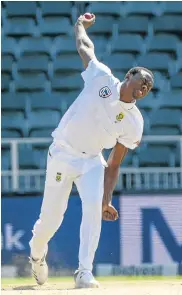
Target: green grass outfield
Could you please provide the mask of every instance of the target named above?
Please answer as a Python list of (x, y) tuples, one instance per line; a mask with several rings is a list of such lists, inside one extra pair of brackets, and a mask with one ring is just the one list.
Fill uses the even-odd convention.
[[(124, 276), (106, 276), (104, 277), (97, 277), (97, 278), (100, 282), (117, 281), (132, 281), (134, 282), (139, 280), (143, 281), (152, 280), (157, 280), (162, 281), (160, 280), (168, 281), (172, 281), (181, 280), (182, 282), (182, 276), (173, 277), (163, 276), (128, 276), (130, 277)], [(1, 285), (4, 286), (13, 284), (17, 285), (28, 284), (35, 284), (35, 282), (33, 278), (2, 278), (1, 281)], [(73, 277), (50, 277), (48, 280), (49, 283), (66, 282), (73, 282)]]

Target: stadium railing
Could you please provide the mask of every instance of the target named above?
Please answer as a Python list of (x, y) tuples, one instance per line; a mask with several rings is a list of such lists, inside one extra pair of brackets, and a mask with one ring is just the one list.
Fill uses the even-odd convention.
[[(123, 190), (131, 191), (132, 190), (136, 191), (149, 190), (168, 190), (170, 189), (175, 190), (182, 189), (182, 136), (144, 136), (141, 142), (146, 142), (150, 143), (157, 142), (162, 142), (168, 144), (172, 142), (179, 143), (180, 147), (180, 167), (124, 167), (123, 168), (121, 164), (119, 180), (116, 187), (116, 191), (120, 192)], [(11, 170), (2, 170), (2, 192), (6, 194), (7, 193), (16, 193), (20, 192), (24, 193), (35, 192), (42, 192), (44, 187), (45, 175), (45, 169), (20, 169), (18, 156), (19, 154), (18, 149), (21, 144), (27, 145), (38, 144), (50, 144), (52, 140), (51, 138), (25, 138), (21, 139), (2, 139), (2, 147), (7, 147), (8, 145), (10, 149), (11, 161)]]

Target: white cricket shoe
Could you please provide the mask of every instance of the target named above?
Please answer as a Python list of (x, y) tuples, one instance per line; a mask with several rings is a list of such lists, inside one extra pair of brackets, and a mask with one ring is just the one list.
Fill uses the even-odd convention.
[(97, 281), (96, 280), (92, 274), (92, 272), (88, 270), (77, 270), (74, 275), (75, 284), (75, 288), (99, 288), (99, 282)]
[(38, 260), (34, 260), (33, 257), (30, 257), (30, 262), (32, 265), (32, 274), (36, 281), (38, 285), (43, 285), (46, 281), (48, 277), (48, 267), (45, 259), (46, 257), (47, 252), (46, 252), (43, 257), (43, 258)]

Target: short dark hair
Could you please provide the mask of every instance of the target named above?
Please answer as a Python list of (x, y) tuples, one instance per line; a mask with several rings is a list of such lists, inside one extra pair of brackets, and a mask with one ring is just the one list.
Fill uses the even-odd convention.
[(140, 73), (142, 76), (142, 70), (148, 73), (149, 73), (150, 77), (150, 79), (148, 76), (147, 80), (145, 77), (143, 81), (144, 81), (144, 84), (146, 84), (148, 89), (152, 88), (154, 83), (154, 76), (152, 72), (153, 71), (151, 71), (148, 69), (144, 67), (133, 67), (135, 68), (131, 68), (127, 73), (125, 76), (125, 79), (129, 78), (130, 75), (134, 75), (133, 76), (137, 74), (138, 73)]

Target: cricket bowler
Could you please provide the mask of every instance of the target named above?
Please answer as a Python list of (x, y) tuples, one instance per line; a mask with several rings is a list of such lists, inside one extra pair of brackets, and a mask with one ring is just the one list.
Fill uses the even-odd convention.
[[(82, 219), (80, 231), (79, 265), (74, 276), (76, 288), (98, 288), (99, 284), (93, 276), (92, 271), (94, 256), (99, 242), (102, 220), (113, 221), (118, 218), (118, 212), (112, 205), (112, 194), (118, 178), (120, 165), (129, 149), (135, 149), (141, 141), (143, 130), (143, 118), (135, 104), (137, 100), (146, 96), (153, 86), (154, 80), (152, 72), (142, 67), (136, 67), (129, 70), (122, 82), (115, 78), (109, 68), (97, 60), (94, 51), (94, 45), (86, 33), (86, 29), (93, 25), (96, 19), (93, 13), (88, 20), (84, 14), (79, 17), (75, 25), (75, 33), (77, 50), (83, 62), (85, 70), (81, 74), (84, 81), (84, 88), (62, 118), (57, 128), (52, 132), (53, 142), (48, 150), (46, 181), (40, 216), (33, 228), (33, 236), (30, 242), (31, 253), (30, 258), (33, 275), (39, 285), (44, 284), (48, 276), (48, 267), (46, 261), (46, 257), (48, 249), (48, 243), (60, 226), (63, 220), (73, 182), (76, 185), (82, 202)], [(102, 154), (102, 150), (113, 148), (106, 164)]]

